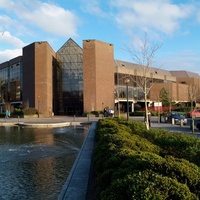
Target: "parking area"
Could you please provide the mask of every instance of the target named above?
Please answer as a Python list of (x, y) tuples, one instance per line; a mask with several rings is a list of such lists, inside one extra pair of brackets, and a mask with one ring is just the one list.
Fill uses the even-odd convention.
[[(176, 132), (180, 132), (196, 135), (199, 137), (200, 137), (200, 129), (199, 131), (196, 127), (196, 124), (200, 121), (200, 117), (198, 120), (198, 118), (194, 119), (194, 120), (192, 123), (192, 119), (191, 118), (187, 118), (187, 123), (186, 125), (176, 124), (173, 125), (172, 123), (159, 122), (158, 117), (152, 117), (151, 126), (151, 127), (156, 128), (163, 128), (170, 131)], [(192, 125), (191, 124), (193, 123), (194, 129), (192, 129)]]

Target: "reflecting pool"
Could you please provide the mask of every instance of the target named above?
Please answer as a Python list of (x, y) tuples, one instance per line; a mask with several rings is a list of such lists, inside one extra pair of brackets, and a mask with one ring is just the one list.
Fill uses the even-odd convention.
[(60, 193), (75, 160), (87, 134), (89, 127), (79, 128), (70, 127), (60, 128), (42, 128), (36, 129), (30, 128), (8, 127), (0, 127), (0, 199), (11, 200), (38, 200), (53, 200), (58, 199), (59, 193)]

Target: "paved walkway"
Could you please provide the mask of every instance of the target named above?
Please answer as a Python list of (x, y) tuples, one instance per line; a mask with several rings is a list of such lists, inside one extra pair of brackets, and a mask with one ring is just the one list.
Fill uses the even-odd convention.
[(60, 116), (54, 116), (56, 117), (46, 118), (0, 118), (0, 126), (11, 126), (19, 124), (20, 125), (25, 125), (37, 127), (53, 127), (74, 125), (78, 125), (82, 123), (86, 123), (96, 121), (98, 121), (100, 118), (94, 116), (86, 117), (78, 117)]
[[(102, 118), (100, 117), (96, 117), (92, 115), (88, 117), (79, 117), (61, 116), (57, 116), (50, 118), (10, 118), (6, 119), (4, 118), (0, 118), (0, 126), (6, 126), (13, 125), (21, 123), (21, 124), (36, 125), (46, 125), (44, 124), (55, 126), (59, 125), (62, 126), (65, 124), (70, 125), (74, 125), (82, 123), (95, 122)], [(192, 130), (191, 130), (189, 125), (186, 125), (182, 127), (179, 126), (181, 125), (174, 125), (167, 123), (158, 123), (157, 118), (158, 117), (152, 117), (152, 121), (151, 126), (155, 128), (163, 128), (168, 130), (173, 131), (183, 132), (192, 133)], [(142, 117), (130, 117), (129, 119), (140, 121), (142, 121), (145, 119)], [(194, 133), (200, 133), (200, 131), (195, 128), (194, 131)], [(188, 124), (190, 123), (189, 121)]]

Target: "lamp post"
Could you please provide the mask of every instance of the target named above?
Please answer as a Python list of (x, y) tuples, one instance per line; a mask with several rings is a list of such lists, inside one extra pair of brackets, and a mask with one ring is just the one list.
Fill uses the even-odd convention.
[(38, 96), (38, 119), (40, 116), (39, 117), (40, 108), (40, 96)]
[(116, 98), (117, 96), (117, 102), (118, 100), (117, 105), (117, 106), (118, 110), (117, 108), (118, 112), (118, 117), (120, 117), (120, 109), (119, 96), (118, 90), (116, 89), (114, 92)]
[(130, 81), (130, 79), (128, 78), (125, 79), (126, 88), (127, 102), (127, 122), (129, 119), (129, 105), (128, 92), (128, 85)]

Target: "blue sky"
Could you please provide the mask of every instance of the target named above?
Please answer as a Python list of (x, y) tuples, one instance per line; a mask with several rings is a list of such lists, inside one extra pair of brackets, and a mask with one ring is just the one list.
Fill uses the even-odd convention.
[(22, 48), (31, 43), (37, 41), (48, 41), (52, 48), (56, 51), (71, 37), (76, 43), (82, 47), (82, 40), (91, 39), (95, 39), (114, 44), (114, 57), (121, 60), (134, 62), (131, 57), (126, 48), (137, 49), (138, 43), (146, 34), (150, 42), (156, 44), (162, 44), (162, 46), (157, 50), (153, 66), (168, 70), (184, 70), (194, 72), (200, 74), (200, 1), (198, 0), (99, 0), (0, 0), (0, 63), (8, 60), (22, 54)]

